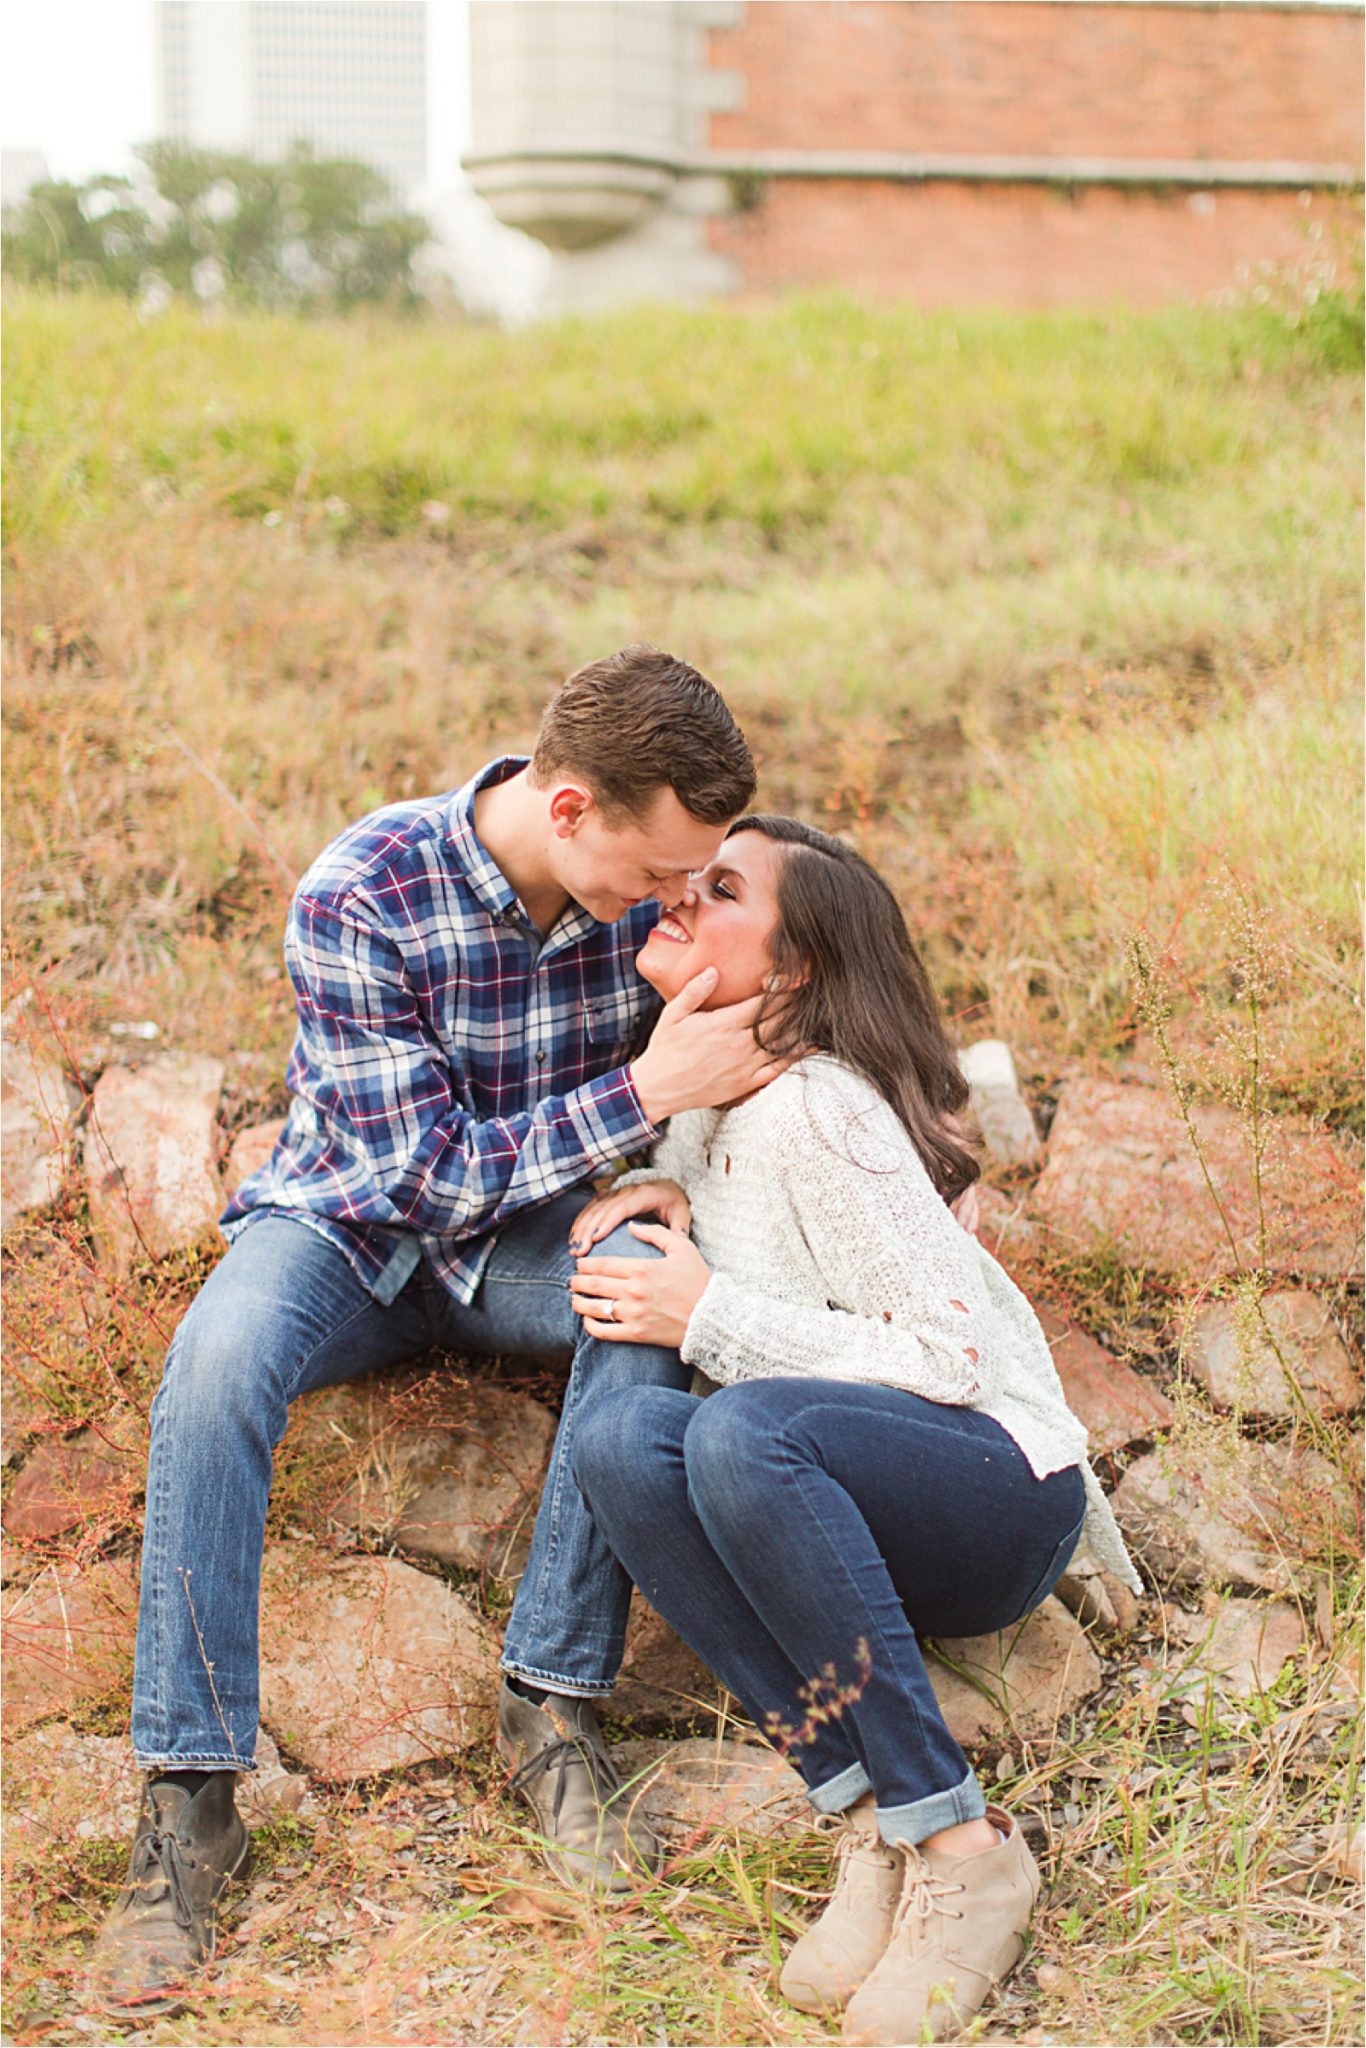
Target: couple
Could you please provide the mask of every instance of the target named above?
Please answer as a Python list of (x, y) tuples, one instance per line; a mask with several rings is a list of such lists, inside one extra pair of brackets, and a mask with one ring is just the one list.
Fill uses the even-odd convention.
[[(506, 1631), (498, 1742), (559, 1875), (610, 1892), (658, 1864), (658, 1848), (616, 1776), (593, 1705), (613, 1689), (633, 1579), (801, 1771), (816, 1811), (844, 1819), (835, 1895), (786, 1961), (781, 1988), (806, 2011), (845, 2011), (846, 2038), (873, 2043), (957, 2032), (1018, 1957), (1039, 1879), (1016, 1822), (986, 1801), (936, 1707), (917, 1638), (1006, 1627), (1044, 1598), (1078, 1544), (1137, 1586), (1029, 1305), (949, 1209), (978, 1171), (954, 1123), (966, 1093), (923, 970), (889, 889), (844, 845), (791, 819), (743, 815), (756, 784), (745, 742), (713, 686), (681, 660), (633, 647), (574, 673), (547, 708), (532, 757), (496, 760), (454, 795), (385, 808), (343, 834), (305, 874), (291, 908), (285, 950), (298, 1010), (290, 1116), (271, 1161), (236, 1192), (223, 1223), (231, 1245), (176, 1333), (153, 1412), (132, 1731), (147, 1782), (126, 1886), (95, 1947), (94, 1991), (107, 2010), (168, 2011), (214, 1948), (217, 1903), (249, 1855), (233, 1782), (252, 1762), (257, 1725), (259, 1580), (273, 1454), (296, 1395), (440, 1348), (462, 1356), (563, 1353), (573, 1364), (525, 1572)], [(587, 1201), (585, 1183), (648, 1147), (651, 1162)]]

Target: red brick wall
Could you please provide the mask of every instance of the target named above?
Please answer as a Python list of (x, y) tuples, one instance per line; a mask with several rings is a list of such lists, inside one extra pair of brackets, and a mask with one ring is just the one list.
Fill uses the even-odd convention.
[[(959, 154), (1360, 164), (1363, 146), (1363, 21), (1360, 13), (1215, 6), (1052, 4), (1031, 0), (750, 0), (737, 27), (711, 35), (711, 64), (744, 74), (745, 109), (711, 116), (710, 145), (717, 152), (843, 150)], [(1192, 207), (1190, 195), (1086, 187), (1070, 197), (1038, 186), (917, 185), (771, 178), (754, 213), (712, 223), (713, 245), (737, 259), (751, 287), (828, 281), (910, 293), (929, 302), (994, 299), (1021, 305), (1122, 297), (1141, 302), (1202, 294), (1234, 282), (1240, 264), (1294, 261), (1306, 254), (1305, 214), (1295, 193), (1224, 190)], [(1341, 212), (1330, 198), (1318, 198), (1314, 213)]]
[(711, 63), (743, 72), (748, 103), (744, 111), (711, 116), (712, 148), (809, 148), (1142, 157), (1360, 162), (1363, 143), (1361, 14), (1238, 7), (1019, 4), (1012, 0), (750, 0), (739, 27), (711, 36)]
[(1267, 262), (1291, 266), (1313, 258), (1324, 245), (1308, 239), (1311, 221), (1323, 221), (1328, 238), (1354, 231), (1350, 215), (1335, 229), (1332, 198), (1317, 196), (1307, 210), (1294, 193), (1219, 192), (1211, 212), (1195, 210), (1189, 194), (1170, 199), (1098, 186), (1069, 196), (1041, 187), (941, 183), (906, 185), (847, 180), (772, 181), (758, 211), (711, 223), (712, 246), (736, 260), (748, 290), (835, 284), (859, 291), (908, 297), (926, 306), (981, 303), (1034, 307), (1070, 303), (1151, 305), (1240, 287), (1240, 271)]

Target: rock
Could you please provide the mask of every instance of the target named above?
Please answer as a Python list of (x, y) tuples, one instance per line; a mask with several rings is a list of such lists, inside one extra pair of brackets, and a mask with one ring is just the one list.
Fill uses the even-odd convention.
[(108, 1389), (107, 1361), (116, 1348), (121, 1363), (126, 1355), (124, 1324), (111, 1345), (107, 1328), (113, 1306), (111, 1295), (82, 1240), (72, 1241), (52, 1226), (29, 1223), (19, 1226), (6, 1241), (3, 1334), (3, 1399), (0, 1410), (6, 1464), (15, 1460), (32, 1436), (69, 1416), (72, 1388), (82, 1388), (97, 1376), (102, 1394)]
[(1305, 1631), (1296, 1607), (1283, 1600), (1261, 1601), (1230, 1597), (1217, 1602), (1214, 1613), (1179, 1632), (1191, 1647), (1167, 1691), (1192, 1700), (1206, 1696), (1211, 1688), (1240, 1699), (1268, 1690), (1287, 1664), (1305, 1645)]
[(1069, 1406), (1087, 1428), (1091, 1456), (1110, 1454), (1137, 1440), (1148, 1439), (1171, 1426), (1175, 1412), (1164, 1394), (1115, 1358), (1095, 1340), (1058, 1310), (1036, 1302), (1035, 1309), (1046, 1335)]
[(1039, 1245), (1041, 1234), (1039, 1226), (1027, 1215), (1025, 1197), (1003, 1191), (980, 1182), (975, 1184), (979, 1215), (975, 1234), (990, 1253), (1009, 1268), (1016, 1261), (1027, 1261), (1029, 1256)]
[(997, 1634), (970, 1639), (946, 1639), (932, 1646), (926, 1660), (933, 1688), (951, 1733), (965, 1749), (1010, 1734), (1035, 1741), (1051, 1739), (1063, 1721), (1100, 1687), (1100, 1662), (1076, 1620), (1056, 1598), (1050, 1597), (1021, 1624)]
[(23, 1839), (132, 1839), (141, 1797), (142, 1777), (127, 1737), (104, 1737), (78, 1732), (61, 1722), (28, 1729), (5, 1747), (9, 1818)]
[(713, 1713), (724, 1689), (701, 1659), (637, 1593), (633, 1603), (622, 1667), (609, 1707), (613, 1720), (664, 1723), (694, 1721), (699, 1713)]
[(21, 1462), (31, 1440), (38, 1432), (40, 1423), (49, 1412), (44, 1403), (33, 1395), (26, 1386), (7, 1370), (3, 1376), (2, 1397), (0, 1401), (0, 1465), (6, 1468)]
[(269, 1160), (287, 1119), (280, 1118), (245, 1128), (234, 1138), (223, 1169), (223, 1184), (229, 1195)]
[(1217, 1440), (1174, 1439), (1130, 1465), (1110, 1502), (1127, 1542), (1160, 1581), (1242, 1586), (1281, 1594), (1293, 1591), (1306, 1561), (1356, 1543), (1356, 1489), (1323, 1456), (1300, 1445), (1248, 1442), (1229, 1433)]
[(69, 1082), (55, 1058), (25, 1042), (6, 1038), (0, 1042), (0, 1230), (6, 1231), (25, 1214), (55, 1200), (70, 1167), (73, 1119), (82, 1101), (79, 1091)]
[(646, 1817), (669, 1832), (708, 1833), (731, 1828), (767, 1836), (794, 1824), (809, 1828), (814, 1817), (801, 1778), (788, 1762), (765, 1744), (703, 1736), (664, 1746), (644, 1738), (615, 1745), (611, 1756), (633, 1794), (640, 1797)]
[(1324, 1865), (1329, 1874), (1357, 1887), (1366, 1886), (1366, 1823), (1339, 1822), (1330, 1826), (1325, 1836)]
[(6, 1588), (3, 1598), (5, 1661), (3, 1725), (8, 1734), (86, 1698), (102, 1694), (129, 1678), (136, 1627), (137, 1587), (130, 1567), (122, 1561), (102, 1561), (81, 1572), (51, 1567), (20, 1589)]
[(308, 1777), (288, 1770), (271, 1735), (262, 1727), (258, 1732), (255, 1754), (256, 1772), (240, 1774), (236, 1793), (239, 1812), (248, 1825), (260, 1824), (280, 1812), (311, 1812), (314, 1808)]
[[(55, 1837), (130, 1841), (137, 1821), (143, 1778), (127, 1738), (83, 1734), (62, 1723), (50, 1723), (27, 1730), (5, 1748), (10, 1822), (21, 1839), (41, 1846)], [(273, 1740), (262, 1730), (257, 1743), (257, 1773), (241, 1773), (236, 1790), (238, 1808), (248, 1825), (258, 1825), (280, 1811), (300, 1811), (308, 1798), (308, 1780), (286, 1772)]]
[(1183, 1358), (1216, 1407), (1259, 1419), (1287, 1419), (1303, 1412), (1281, 1362), (1285, 1362), (1309, 1407), (1319, 1415), (1346, 1414), (1361, 1406), (1363, 1382), (1336, 1327), (1328, 1304), (1308, 1290), (1285, 1290), (1267, 1294), (1261, 1303), (1269, 1333), (1253, 1313), (1242, 1319), (1236, 1300), (1208, 1301), (1195, 1312), (1186, 1335)]
[(324, 1778), (341, 1782), (455, 1753), (487, 1737), (498, 1682), (496, 1642), (490, 1629), (443, 1580), (392, 1559), (359, 1558), (337, 1563), (315, 1545), (289, 1542), (267, 1551), (262, 1600), (262, 1717), (285, 1748)]
[(1095, 1566), (1077, 1564), (1064, 1574), (1055, 1587), (1056, 1595), (1084, 1626), (1098, 1625), (1111, 1630), (1129, 1631), (1136, 1625), (1140, 1611), (1140, 1601), (1130, 1588), (1107, 1571)]
[(216, 1112), (225, 1072), (222, 1061), (192, 1056), (164, 1055), (137, 1069), (110, 1067), (96, 1084), (85, 1142), (85, 1164), (92, 1224), (103, 1263), (124, 1275), (143, 1257), (157, 1258), (196, 1242), (214, 1229), (225, 1200), (216, 1167)]
[(486, 1380), (463, 1381), (452, 1374), (426, 1374), (394, 1388), (378, 1382), (350, 1404), (353, 1477), (329, 1513), (335, 1524), (382, 1537), (414, 1555), (504, 1578), (519, 1575), (555, 1430), (555, 1417), (536, 1401)]
[(43, 1566), (42, 1557), (29, 1551), (10, 1539), (7, 1534), (0, 1533), (0, 1585), (15, 1586), (28, 1583)]
[(977, 1126), (990, 1157), (999, 1165), (1010, 1167), (1030, 1165), (1038, 1158), (1041, 1147), (1031, 1112), (1020, 1091), (1010, 1048), (1001, 1040), (984, 1040), (961, 1049), (958, 1064), (970, 1088), (969, 1114)]
[(23, 1542), (50, 1540), (69, 1531), (128, 1513), (133, 1496), (143, 1483), (145, 1460), (145, 1431), (140, 1417), (125, 1411), (109, 1421), (64, 1438), (49, 1436), (41, 1440), (22, 1467), (10, 1491), (4, 1514), (5, 1532)]
[[(1046, 1165), (1031, 1195), (1031, 1211), (1062, 1245), (1085, 1252), (1100, 1244), (1115, 1247), (1128, 1264), (1208, 1279), (1236, 1270), (1233, 1255), (1209, 1192), (1195, 1151), (1171, 1097), (1158, 1089), (1075, 1078), (1064, 1085), (1049, 1140)], [(1345, 1146), (1303, 1119), (1278, 1117), (1263, 1177), (1270, 1255), (1276, 1270), (1334, 1279), (1361, 1272), (1362, 1252), (1355, 1165)], [(1247, 1135), (1236, 1113), (1222, 1106), (1195, 1104), (1190, 1113), (1242, 1261), (1255, 1267), (1260, 1257), (1257, 1205)]]

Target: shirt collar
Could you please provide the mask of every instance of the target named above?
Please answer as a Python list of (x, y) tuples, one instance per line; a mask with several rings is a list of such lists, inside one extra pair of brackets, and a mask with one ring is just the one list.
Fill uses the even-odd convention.
[(527, 766), (530, 757), (511, 755), (496, 758), (451, 796), (447, 814), (447, 841), (473, 894), (496, 918), (517, 907), (517, 894), (476, 833), (473, 817), (474, 800), (481, 790), (506, 780)]
[[(520, 910), (518, 895), (476, 833), (473, 818), (474, 799), (480, 791), (510, 778), (529, 764), (530, 756), (506, 755), (491, 762), (451, 796), (447, 814), (447, 840), (474, 895), (497, 920), (506, 921), (508, 913)], [(604, 928), (584, 907), (571, 898), (550, 932), (544, 935), (543, 953), (557, 952)]]

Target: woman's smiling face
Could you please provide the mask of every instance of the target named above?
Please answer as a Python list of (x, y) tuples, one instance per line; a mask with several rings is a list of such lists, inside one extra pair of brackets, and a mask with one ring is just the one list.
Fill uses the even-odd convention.
[(717, 986), (703, 1007), (713, 1009), (759, 995), (771, 970), (769, 941), (778, 921), (777, 885), (787, 850), (757, 831), (745, 831), (728, 838), (715, 860), (692, 876), (678, 906), (665, 912), (636, 959), (640, 973), (667, 1002), (677, 995), (689, 980), (709, 965), (719, 971)]

